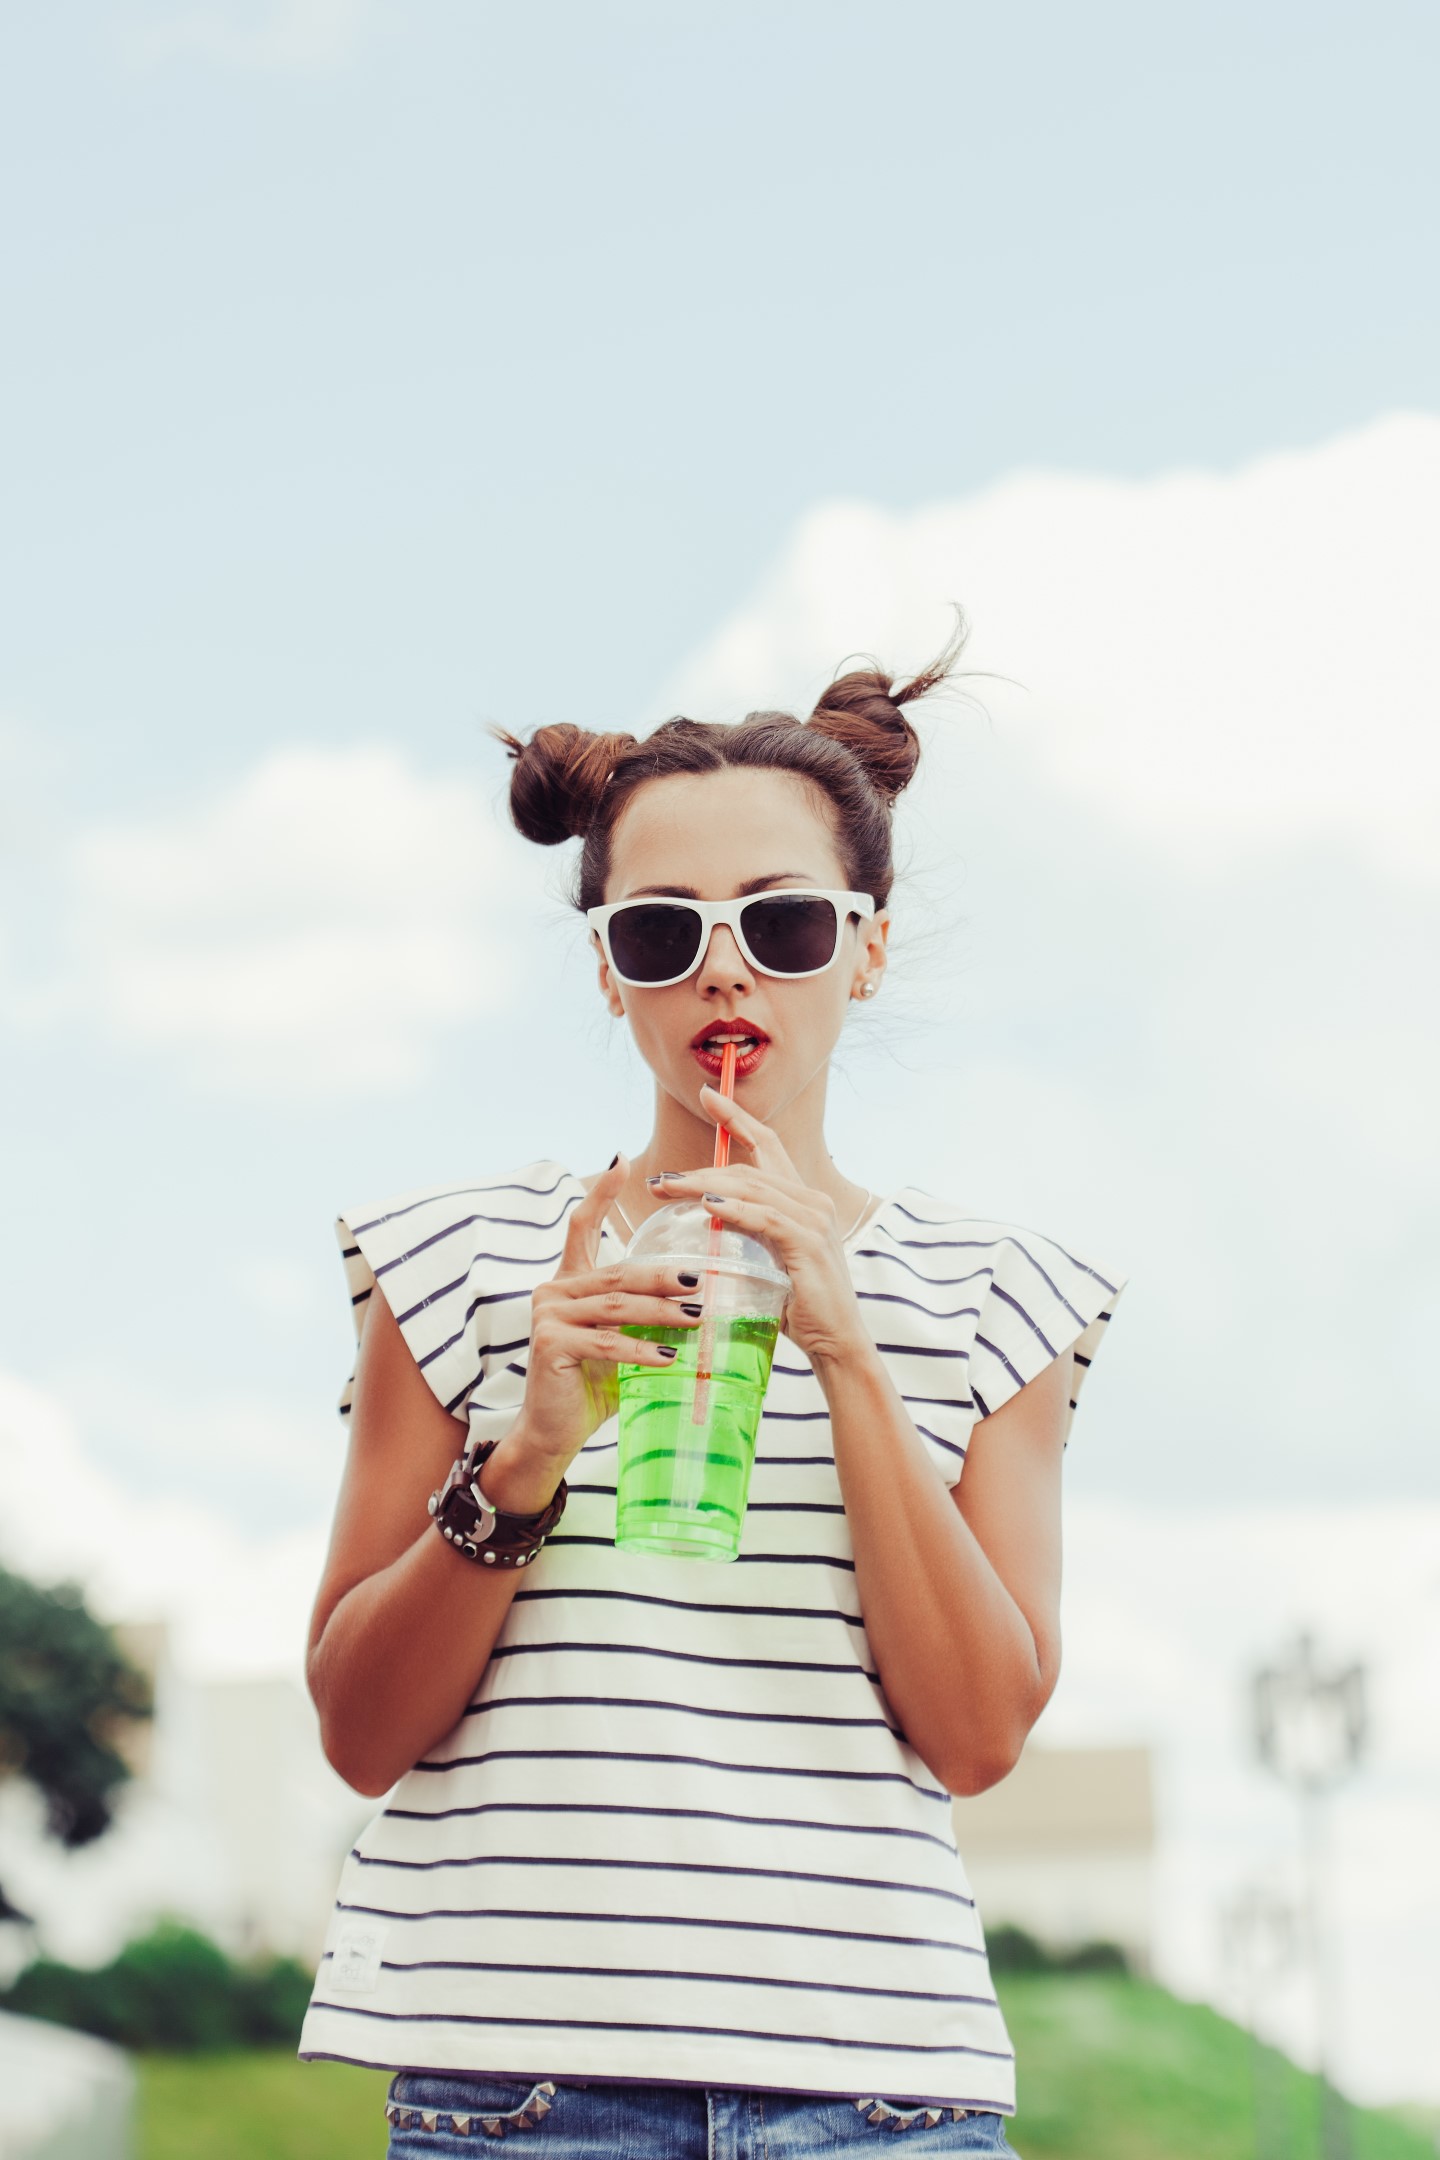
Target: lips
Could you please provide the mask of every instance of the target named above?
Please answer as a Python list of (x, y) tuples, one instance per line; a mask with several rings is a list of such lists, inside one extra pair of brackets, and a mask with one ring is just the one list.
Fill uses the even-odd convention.
[(692, 1056), (706, 1073), (717, 1080), (721, 1074), (724, 1041), (735, 1040), (740, 1047), (736, 1062), (736, 1082), (758, 1068), (769, 1046), (769, 1039), (759, 1027), (740, 1016), (728, 1023), (715, 1023), (698, 1031), (690, 1046)]
[(727, 1037), (756, 1039), (762, 1043), (768, 1041), (765, 1031), (746, 1016), (740, 1015), (725, 1021), (708, 1023), (697, 1030), (691, 1041), (691, 1048), (699, 1048), (709, 1040), (722, 1040)]
[[(768, 1039), (760, 1039), (753, 1047), (737, 1056), (735, 1069), (736, 1083), (757, 1069), (769, 1047)], [(691, 1054), (706, 1074), (718, 1081), (722, 1073), (722, 1052), (718, 1049), (710, 1052), (700, 1044), (691, 1044)]]

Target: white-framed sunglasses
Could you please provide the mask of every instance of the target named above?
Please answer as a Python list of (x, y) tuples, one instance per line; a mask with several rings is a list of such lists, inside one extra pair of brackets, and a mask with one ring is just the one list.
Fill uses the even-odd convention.
[(732, 900), (706, 901), (664, 896), (648, 897), (594, 906), (585, 911), (587, 921), (598, 937), (613, 973), (630, 986), (666, 987), (684, 980), (699, 968), (716, 924), (726, 924), (749, 964), (764, 974), (791, 979), (819, 974), (834, 964), (839, 955), (842, 933), (853, 913), (866, 920), (877, 912), (873, 896), (859, 892), (813, 888), (779, 888)]

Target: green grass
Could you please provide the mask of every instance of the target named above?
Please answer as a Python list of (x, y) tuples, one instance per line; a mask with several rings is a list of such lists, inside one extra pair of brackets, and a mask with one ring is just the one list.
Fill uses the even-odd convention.
[(147, 2055), (138, 2058), (139, 2086), (137, 2160), (383, 2160), (387, 2138), (384, 2109), (389, 2074), (326, 2063), (301, 2063), (290, 2049), (221, 2054)]
[[(1112, 1975), (1000, 1976), (999, 1991), (1017, 2051), (1019, 2113), (1008, 2134), (1021, 2160), (1255, 2160), (1250, 2040), (1242, 2029), (1205, 2007), (1180, 2001), (1157, 1986)], [(288, 2049), (222, 2056), (142, 2056), (138, 2160), (383, 2160), (386, 2074), (327, 2064), (301, 2064)], [(1318, 2153), (1315, 2080), (1268, 2049), (1261, 2059), (1261, 2087), (1271, 2139), (1263, 2160), (1312, 2160)], [(1355, 2160), (1434, 2160), (1436, 2146), (1425, 2129), (1394, 2114), (1353, 2111)]]
[[(1116, 1976), (1000, 1976), (996, 1984), (1016, 2050), (1018, 2116), (1007, 2132), (1022, 2160), (1252, 2160), (1256, 2149), (1250, 2037), (1243, 2029), (1205, 2006), (1181, 2001), (1156, 1985)], [(1263, 2160), (1310, 2160), (1318, 2154), (1317, 2081), (1271, 2049), (1260, 2050), (1259, 2087), (1267, 2138)], [(1389, 2114), (1353, 2109), (1355, 2160), (1434, 2160), (1435, 2146), (1426, 2135)]]

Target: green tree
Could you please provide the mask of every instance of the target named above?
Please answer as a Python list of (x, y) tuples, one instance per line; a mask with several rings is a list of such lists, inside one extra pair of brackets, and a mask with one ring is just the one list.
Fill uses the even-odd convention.
[(0, 2008), (85, 2030), (134, 2049), (201, 2050), (297, 2043), (314, 1976), (292, 1957), (268, 1957), (242, 1964), (233, 1963), (216, 1944), (183, 1923), (165, 1920), (128, 1945), (104, 1968), (77, 1968), (43, 1957), (24, 1969), (9, 1992), (0, 1992)]
[[(101, 1835), (111, 1823), (113, 1795), (131, 1772), (117, 1744), (128, 1727), (153, 1715), (149, 1681), (125, 1657), (111, 1632), (88, 1611), (79, 1588), (67, 1584), (46, 1590), (0, 1567), (0, 1774), (26, 1778), (44, 1798), (48, 1829), (66, 1848), (80, 1847)], [(17, 1915), (0, 1889), (0, 1912)]]

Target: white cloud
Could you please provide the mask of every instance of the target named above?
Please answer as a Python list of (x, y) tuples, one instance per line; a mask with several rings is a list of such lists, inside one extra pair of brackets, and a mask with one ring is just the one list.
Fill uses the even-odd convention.
[(279, 72), (310, 72), (335, 66), (350, 54), (371, 10), (367, 0), (227, 0), (189, 0), (187, 4), (152, 22), (133, 41), (139, 57), (153, 61), (191, 55), (232, 68)]
[[(175, 1631), (176, 1662), (191, 1672), (211, 1675), (300, 1671), (308, 1616), (319, 1581), (327, 1528), (318, 1514), (293, 1531), (249, 1537), (229, 1520), (223, 1502), (209, 1507), (187, 1497), (142, 1498), (111, 1472), (77, 1421), (57, 1398), (14, 1374), (0, 1371), (0, 1489), (6, 1497), (0, 1524), (0, 1561), (42, 1582), (78, 1581), (106, 1619), (167, 1619)], [(191, 1419), (190, 1446), (214, 1444), (208, 1429), (199, 1439)], [(243, 1435), (226, 1436), (238, 1450)]]
[(63, 949), (56, 972), (40, 985), (8, 984), (3, 997), (12, 1020), (33, 1029), (67, 1021), (101, 1028), (124, 1045), (167, 1056), (200, 1086), (300, 1101), (385, 1094), (423, 1079), (440, 1033), (503, 1004), (513, 984), (520, 909), (513, 892), (538, 883), (537, 869), (473, 781), (421, 773), (395, 748), (358, 746), (339, 750), (295, 747), (273, 751), (228, 789), (151, 820), (92, 825), (74, 836), (64, 854)]
[(898, 667), (926, 660), (945, 632), (945, 602), (960, 600), (976, 625), (966, 664), (1015, 677), (1025, 690), (981, 681), (975, 687), (1035, 774), (1101, 824), (1119, 823), (1163, 859), (1207, 875), (1242, 847), (1265, 853), (1300, 839), (1360, 849), (1389, 876), (1439, 879), (1440, 745), (1433, 719), (1440, 682), (1440, 621), (1432, 601), (1440, 579), (1440, 417), (1402, 413), (1312, 449), (1265, 456), (1231, 474), (1180, 472), (1145, 481), (1022, 472), (971, 498), (902, 515), (840, 501), (805, 517), (774, 574), (678, 675), (669, 707), (722, 718), (781, 695), (806, 711), (840, 655), (871, 648)]

